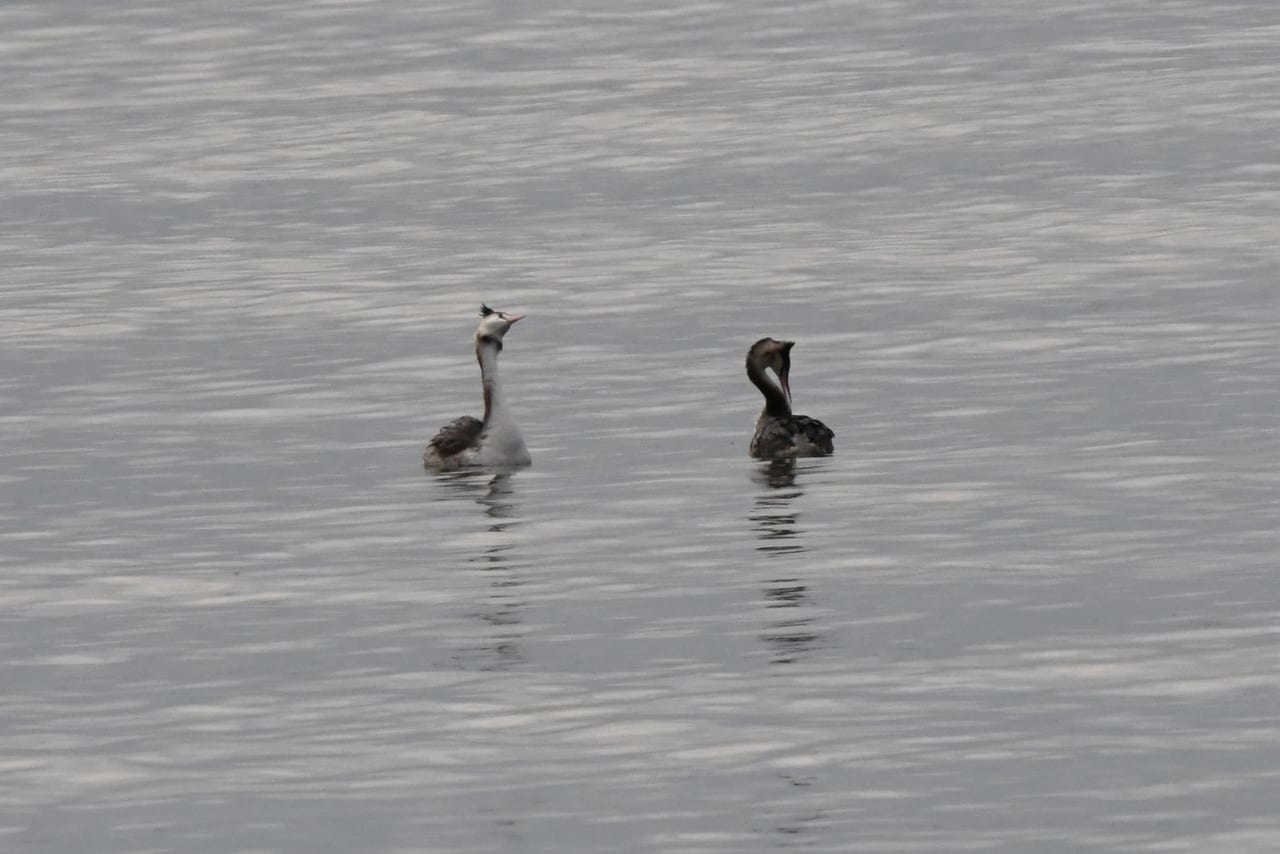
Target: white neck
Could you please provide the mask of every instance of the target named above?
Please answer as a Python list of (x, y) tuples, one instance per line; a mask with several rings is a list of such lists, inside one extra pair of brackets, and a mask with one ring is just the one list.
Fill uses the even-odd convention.
[(512, 415), (508, 409), (498, 377), (498, 348), (490, 344), (477, 344), (477, 356), (481, 369), (484, 404), (482, 444), (481, 454), (489, 461), (498, 464), (527, 464), (529, 456), (523, 439)]
[(498, 375), (498, 348), (489, 344), (478, 344), (476, 353), (480, 365), (484, 400), (484, 409), (483, 420), (486, 427), (498, 417), (505, 416), (506, 410)]

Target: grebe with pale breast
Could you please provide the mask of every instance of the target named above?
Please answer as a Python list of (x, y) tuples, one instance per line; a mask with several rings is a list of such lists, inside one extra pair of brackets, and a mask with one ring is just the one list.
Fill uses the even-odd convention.
[(532, 462), (521, 434), (507, 407), (498, 378), (498, 356), (502, 349), (505, 334), (524, 315), (512, 315), (481, 305), (481, 319), (474, 336), (476, 356), (481, 370), (484, 408), (482, 420), (467, 415), (444, 425), (430, 441), (424, 454), (424, 464), (428, 469), (447, 470), (471, 466), (525, 466)]
[[(766, 337), (756, 342), (749, 350), (746, 361), (747, 376), (765, 397), (765, 406), (757, 420), (755, 431), (748, 451), (753, 458), (769, 460), (786, 459), (802, 456), (824, 456), (833, 453), (833, 431), (817, 419), (792, 413), (789, 381), (790, 352), (795, 343)], [(777, 375), (776, 380), (769, 375), (770, 368)]]

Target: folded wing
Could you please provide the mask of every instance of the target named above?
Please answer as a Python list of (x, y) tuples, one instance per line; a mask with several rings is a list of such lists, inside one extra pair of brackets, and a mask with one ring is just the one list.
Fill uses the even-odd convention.
[(479, 443), (483, 427), (481, 420), (468, 416), (464, 416), (454, 420), (441, 428), (428, 444), (428, 454), (432, 448), (442, 459), (461, 452)]

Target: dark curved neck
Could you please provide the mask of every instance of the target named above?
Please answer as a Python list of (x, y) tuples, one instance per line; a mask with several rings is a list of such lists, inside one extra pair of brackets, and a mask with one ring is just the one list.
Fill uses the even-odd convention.
[(780, 385), (771, 379), (763, 368), (749, 360), (747, 364), (747, 374), (752, 383), (760, 390), (765, 399), (765, 415), (776, 418), (791, 415), (791, 407)]

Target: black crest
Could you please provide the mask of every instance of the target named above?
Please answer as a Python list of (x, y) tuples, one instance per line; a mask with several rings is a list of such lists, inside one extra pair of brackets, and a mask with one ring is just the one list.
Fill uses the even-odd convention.
[(485, 304), (482, 304), (480, 311), (480, 317), (487, 317), (495, 313), (494, 310), (489, 307)]

